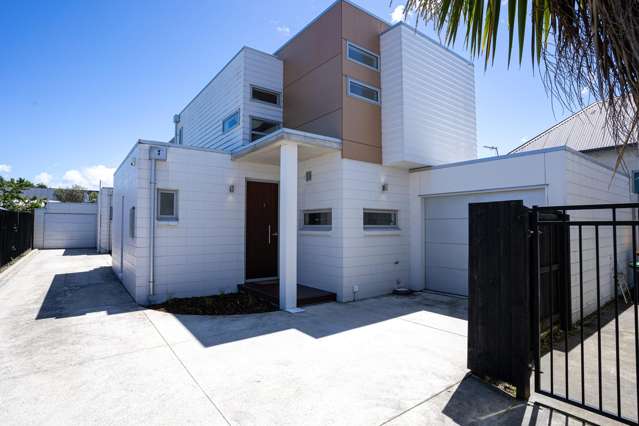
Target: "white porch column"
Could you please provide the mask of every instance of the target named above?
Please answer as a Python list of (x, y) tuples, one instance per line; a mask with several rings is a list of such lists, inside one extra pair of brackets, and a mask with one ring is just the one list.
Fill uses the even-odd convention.
[(292, 312), (297, 312), (297, 207), (298, 165), (298, 148), (296, 144), (284, 142), (280, 148), (279, 210), (279, 293), (280, 309)]

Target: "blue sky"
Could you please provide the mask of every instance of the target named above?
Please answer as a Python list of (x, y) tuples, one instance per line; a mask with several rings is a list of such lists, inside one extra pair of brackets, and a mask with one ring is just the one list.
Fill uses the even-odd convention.
[[(0, 20), (0, 112), (4, 126), (0, 152), (0, 174), (6, 177), (24, 177), (55, 185), (79, 184), (94, 188), (100, 179), (109, 182), (111, 174), (138, 138), (168, 140), (173, 136), (172, 115), (180, 110), (244, 44), (271, 53), (331, 4), (332, 0), (293, 0), (221, 2), (208, 0), (178, 1), (115, 0), (105, 1), (63, 0), (55, 1), (26, 1), (4, 3)], [(569, 113), (558, 108), (554, 112), (538, 75), (533, 74), (528, 60), (520, 69), (517, 64), (507, 71), (505, 59), (506, 34), (501, 32), (497, 62), (484, 73), (483, 62), (476, 62), (476, 94), (479, 156), (492, 155), (482, 145), (496, 145), (502, 154), (548, 127)], [(403, 2), (383, 0), (361, 0), (355, 2), (380, 17), (390, 21), (392, 12)], [(455, 49), (467, 58), (463, 45)]]

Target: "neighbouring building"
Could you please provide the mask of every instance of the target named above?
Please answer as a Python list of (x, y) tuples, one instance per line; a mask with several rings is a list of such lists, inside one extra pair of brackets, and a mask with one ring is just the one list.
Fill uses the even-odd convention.
[[(341, 303), (389, 293), (397, 287), (438, 291), (463, 296), (468, 294), (468, 203), (522, 198), (527, 205), (557, 205), (581, 202), (585, 196), (594, 202), (628, 202), (628, 176), (621, 171), (608, 189), (611, 173), (609, 166), (564, 146), (486, 159), (477, 159), (474, 75), (473, 64), (402, 22), (392, 26), (348, 1), (337, 1), (272, 55), (244, 46), (174, 119), (176, 133), (170, 142), (139, 140), (115, 172), (113, 195), (112, 253), (113, 269), (138, 303), (147, 304), (171, 298), (233, 292), (244, 282), (279, 279), (280, 307), (295, 310), (297, 283), (333, 293)], [(587, 192), (581, 188), (584, 175), (589, 177)]]

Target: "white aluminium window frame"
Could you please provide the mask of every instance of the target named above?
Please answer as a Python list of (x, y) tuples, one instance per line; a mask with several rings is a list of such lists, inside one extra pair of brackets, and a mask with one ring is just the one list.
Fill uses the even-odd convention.
[[(346, 59), (357, 64), (378, 72), (380, 71), (380, 56), (377, 54), (350, 41), (347, 40)], [(350, 56), (351, 48), (358, 50), (375, 58), (377, 66), (378, 67), (374, 67), (360, 61)]]
[[(347, 76), (347, 95), (376, 105), (381, 105), (381, 92), (379, 88), (370, 85), (357, 80)], [(351, 83), (365, 87), (374, 91), (377, 93), (377, 101), (360, 95), (355, 93), (351, 92)]]
[[(157, 215), (156, 219), (159, 221), (178, 221), (178, 190), (164, 189), (157, 188), (157, 198), (156, 203)], [(173, 195), (173, 211), (171, 215), (163, 215), (161, 212), (161, 194), (168, 193)]]

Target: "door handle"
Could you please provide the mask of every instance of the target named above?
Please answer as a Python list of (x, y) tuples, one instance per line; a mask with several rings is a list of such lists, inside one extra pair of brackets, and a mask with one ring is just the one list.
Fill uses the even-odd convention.
[(268, 232), (267, 237), (269, 246), (271, 243), (271, 226), (269, 223), (268, 228)]

